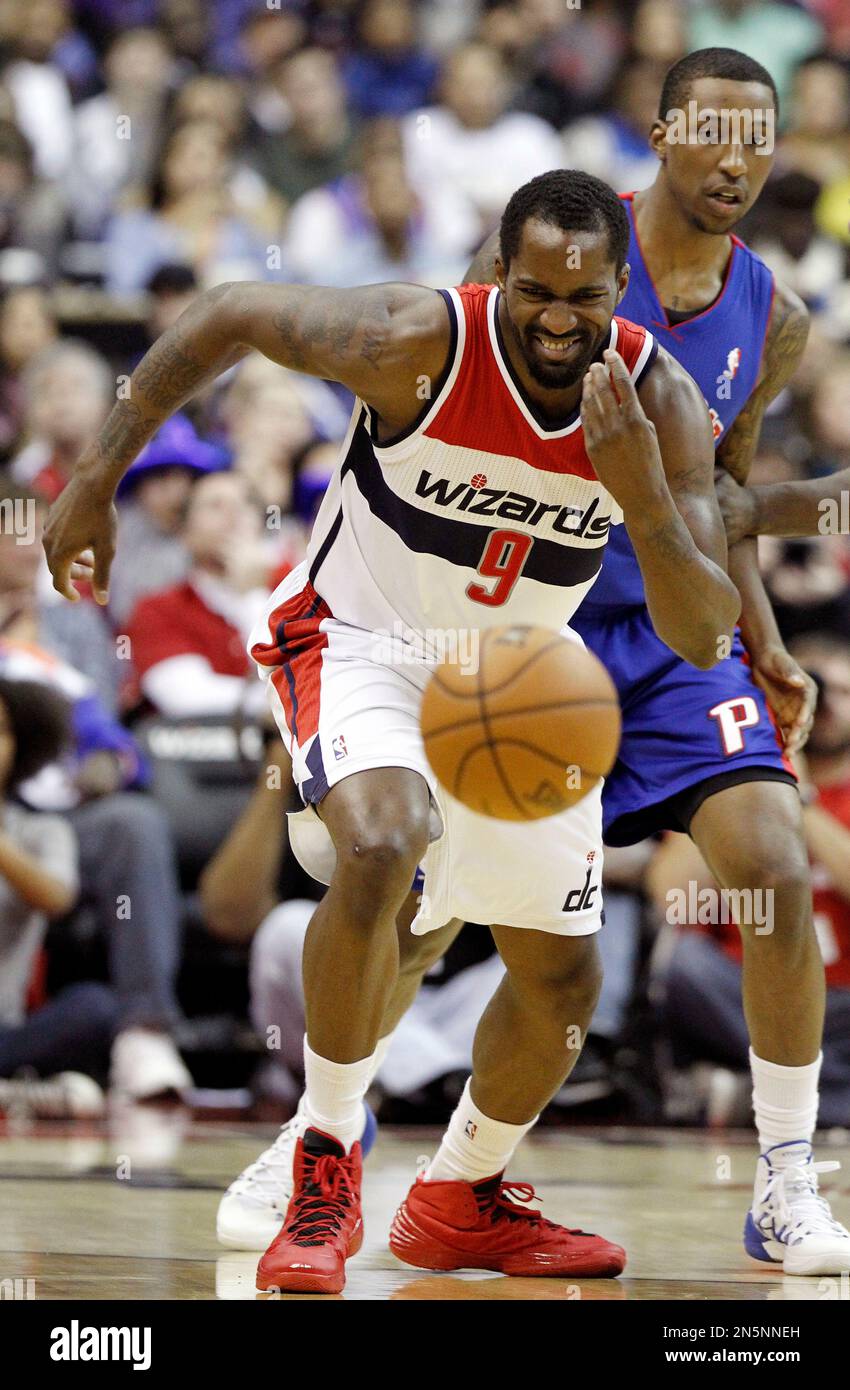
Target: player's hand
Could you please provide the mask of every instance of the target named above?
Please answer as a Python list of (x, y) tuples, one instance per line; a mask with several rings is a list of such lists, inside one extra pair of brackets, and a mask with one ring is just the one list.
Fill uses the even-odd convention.
[(657, 469), (658, 480), (663, 482), (664, 475), (655, 427), (644, 411), (625, 363), (617, 352), (608, 349), (604, 354), (604, 364), (593, 363), (583, 379), (581, 414), (586, 450), (599, 479), (620, 505), (639, 504), (653, 466)]
[(90, 580), (95, 600), (104, 606), (107, 602), (110, 570), (114, 555), (117, 514), (111, 496), (104, 498), (93, 493), (90, 484), (78, 474), (73, 476), (49, 512), (44, 535), (44, 547), (55, 590), (71, 601), (78, 601), (79, 593), (73, 586), (73, 580)]
[(764, 649), (752, 663), (754, 679), (764, 693), (780, 727), (787, 753), (795, 753), (805, 745), (811, 729), (817, 701), (817, 687), (812, 679), (782, 646), (774, 646)]
[(717, 467), (715, 474), (715, 481), (717, 496), (727, 535), (727, 545), (730, 547), (740, 540), (756, 533), (758, 521), (756, 498), (755, 493), (747, 487), (740, 485), (723, 467)]

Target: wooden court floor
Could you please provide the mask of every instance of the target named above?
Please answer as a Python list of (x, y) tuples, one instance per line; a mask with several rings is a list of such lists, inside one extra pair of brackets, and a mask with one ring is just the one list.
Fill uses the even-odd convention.
[[(344, 1298), (358, 1300), (542, 1299), (549, 1300), (799, 1300), (850, 1297), (850, 1289), (828, 1292), (819, 1278), (791, 1278), (750, 1265), (741, 1248), (740, 1233), (753, 1179), (753, 1144), (750, 1134), (642, 1130), (544, 1130), (525, 1142), (512, 1174), (534, 1183), (550, 1217), (608, 1236), (626, 1246), (630, 1263), (618, 1280), (511, 1279), (475, 1273), (431, 1274), (401, 1265), (386, 1249), (385, 1237), (396, 1205), (415, 1173), (417, 1155), (433, 1152), (437, 1131), (383, 1128), (366, 1166), (364, 1209), (366, 1240), (362, 1251), (351, 1263)], [(274, 1136), (274, 1126), (220, 1121), (194, 1121), (184, 1112), (136, 1107), (97, 1125), (0, 1126), (0, 1281), (19, 1280), (18, 1295), (47, 1300), (254, 1300), (255, 1254), (221, 1250), (215, 1239), (215, 1213), (221, 1190)], [(850, 1135), (842, 1132), (821, 1138), (817, 1156), (844, 1161), (828, 1189), (838, 1218), (850, 1222)]]

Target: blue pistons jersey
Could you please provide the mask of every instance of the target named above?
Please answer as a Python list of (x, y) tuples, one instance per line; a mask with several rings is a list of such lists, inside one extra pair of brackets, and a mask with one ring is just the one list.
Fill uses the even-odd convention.
[[(705, 672), (681, 659), (656, 636), (647, 609), (641, 572), (624, 523), (611, 528), (601, 572), (571, 623), (609, 670), (616, 683), (623, 711), (623, 736), (619, 758), (602, 794), (606, 842), (626, 845), (660, 829), (684, 829), (706, 793), (733, 782), (761, 778), (793, 782), (792, 769), (782, 753), (781, 740), (761, 690), (755, 683), (738, 633), (729, 657)], [(637, 235), (631, 195), (623, 195), (631, 229), (629, 253), (630, 283), (617, 312), (654, 333), (659, 344), (681, 363), (698, 384), (706, 401), (717, 446), (749, 399), (758, 380), (773, 300), (774, 279), (766, 265), (736, 237), (731, 238), (731, 254), (721, 294), (709, 307), (682, 322), (671, 324), (647, 269)]]

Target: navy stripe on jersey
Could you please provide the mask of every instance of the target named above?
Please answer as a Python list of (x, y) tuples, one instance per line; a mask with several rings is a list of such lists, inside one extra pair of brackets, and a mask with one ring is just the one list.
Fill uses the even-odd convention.
[[(341, 478), (350, 473), (373, 514), (393, 530), (411, 551), (436, 555), (452, 564), (475, 570), (480, 562), (490, 528), (426, 512), (399, 497), (387, 484), (371, 446), (364, 411), (353, 433), (347, 457), (341, 471)], [(523, 577), (554, 586), (568, 588), (589, 582), (600, 570), (605, 549), (604, 539), (599, 546), (580, 548), (534, 536), (534, 542), (523, 570)], [(336, 521), (310, 571), (311, 581), (315, 584), (320, 564), (325, 560), (339, 528)]]
[(636, 391), (638, 390), (654, 364), (657, 358), (659, 347), (657, 339), (653, 337), (652, 344), (648, 358), (636, 379), (634, 383)]
[[(294, 741), (298, 742), (297, 722), (298, 716), (298, 701), (291, 662), (285, 656), (288, 646), (286, 631), (288, 622), (292, 623), (293, 618), (280, 620), (275, 635), (275, 640), (283, 657), (282, 664), (286, 679), (291, 701), (291, 730)], [(298, 614), (296, 621), (303, 621), (314, 616), (322, 602), (321, 597), (317, 594), (306, 614)]]
[(317, 733), (309, 748), (306, 759), (306, 763), (310, 776), (302, 784), (299, 790), (303, 801), (306, 805), (319, 803), (327, 793), (329, 789), (324, 764), (324, 758), (319, 736)]
[(341, 506), (323, 542), (310, 567), (308, 575), (309, 581), (315, 586), (316, 577), (330, 550), (339, 533), (344, 517), (343, 507)]

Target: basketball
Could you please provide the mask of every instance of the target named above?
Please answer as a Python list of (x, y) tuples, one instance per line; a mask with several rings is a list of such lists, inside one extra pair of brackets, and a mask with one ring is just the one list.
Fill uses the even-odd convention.
[(428, 761), (442, 786), (469, 809), (497, 819), (523, 821), (539, 819), (562, 812), (580, 801), (614, 765), (620, 737), (620, 712), (615, 687), (605, 667), (589, 650), (549, 629), (523, 625), (486, 629), (481, 633), (476, 670), (469, 662), (445, 661), (436, 668), (424, 692), (420, 722)]

